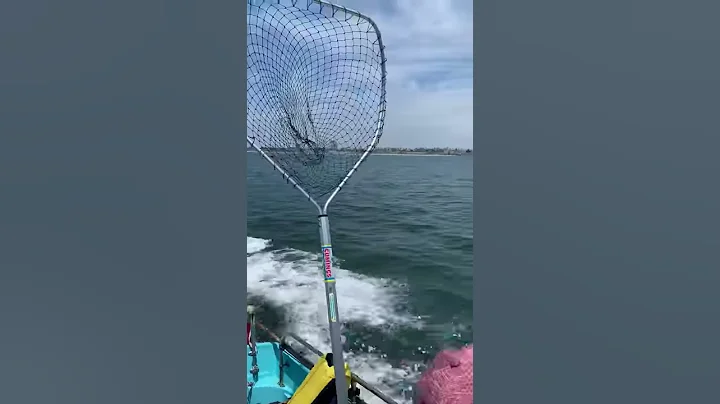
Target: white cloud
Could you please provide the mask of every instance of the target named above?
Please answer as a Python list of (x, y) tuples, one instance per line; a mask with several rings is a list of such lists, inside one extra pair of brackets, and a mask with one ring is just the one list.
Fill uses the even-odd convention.
[(472, 43), (472, 0), (337, 0), (339, 4), (355, 9), (371, 17), (377, 24), (382, 34), (386, 49), (388, 76), (388, 109), (384, 134), (380, 146), (431, 146), (472, 147), (473, 107), (472, 94)]

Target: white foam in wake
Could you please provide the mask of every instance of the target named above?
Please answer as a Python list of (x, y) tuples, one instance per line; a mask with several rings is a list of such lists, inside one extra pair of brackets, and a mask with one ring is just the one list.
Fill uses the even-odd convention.
[(263, 250), (271, 245), (271, 241), (252, 237), (247, 237), (247, 254), (253, 254)]
[[(322, 351), (327, 352), (331, 350), (328, 331), (324, 285), (319, 267), (319, 255), (296, 250), (272, 250), (270, 240), (247, 237), (247, 290), (250, 295), (259, 297), (271, 304), (282, 307), (285, 312), (285, 317), (291, 330)], [(344, 321), (385, 328), (396, 325), (417, 326), (417, 318), (394, 309), (401, 303), (403, 289), (389, 281), (360, 275), (341, 268), (335, 268), (339, 279), (337, 287), (340, 318)], [(364, 379), (395, 398), (399, 402), (407, 401), (393, 393), (409, 378), (414, 378), (418, 374), (408, 374), (409, 370), (394, 368), (379, 355), (366, 353), (349, 353), (347, 359), (352, 370)], [(362, 395), (370, 403), (374, 403), (368, 391)]]

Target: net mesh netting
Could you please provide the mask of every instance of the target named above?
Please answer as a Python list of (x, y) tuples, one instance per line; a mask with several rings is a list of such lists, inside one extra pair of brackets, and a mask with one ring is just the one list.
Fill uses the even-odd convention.
[(313, 197), (320, 197), (334, 190), (365, 151), (375, 146), (382, 133), (385, 109), (385, 60), (380, 35), (375, 25), (367, 19), (343, 8), (316, 1), (302, 0), (247, 0), (247, 67), (248, 71), (247, 116), (248, 143), (259, 148)]
[(473, 347), (469, 346), (458, 350), (444, 350), (437, 354), (431, 365), (423, 374), (417, 385), (417, 394), (415, 402), (419, 404), (472, 404), (473, 400)]

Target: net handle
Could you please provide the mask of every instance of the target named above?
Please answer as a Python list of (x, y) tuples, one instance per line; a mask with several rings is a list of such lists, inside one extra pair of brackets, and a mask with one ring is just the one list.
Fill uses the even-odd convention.
[(286, 181), (296, 187), (318, 210), (322, 257), (323, 255), (324, 278), (331, 342), (334, 360), (337, 402), (347, 402), (347, 382), (345, 376), (345, 362), (343, 356), (343, 346), (341, 338), (340, 321), (337, 300), (336, 283), (334, 269), (332, 265), (332, 248), (329, 221), (327, 212), (330, 204), (350, 178), (357, 170), (377, 145), (382, 134), (386, 109), (386, 64), (385, 51), (380, 31), (375, 22), (369, 17), (357, 11), (321, 0), (309, 0), (307, 5), (314, 3), (319, 4), (321, 14), (323, 6), (331, 7), (334, 15), (339, 10), (363, 20), (370, 24), (375, 32), (380, 55), (381, 81), (381, 97), (376, 128), (370, 144), (333, 191), (322, 206), (267, 154), (248, 137), (248, 141), (254, 149), (277, 170), (282, 174)]

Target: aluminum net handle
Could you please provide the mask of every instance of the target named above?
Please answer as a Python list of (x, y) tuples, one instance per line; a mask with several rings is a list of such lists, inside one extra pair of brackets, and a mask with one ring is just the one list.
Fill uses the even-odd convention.
[(379, 48), (381, 64), (381, 89), (382, 99), (379, 108), (377, 126), (370, 144), (341, 181), (335, 188), (322, 206), (260, 147), (248, 137), (248, 141), (255, 150), (277, 170), (281, 173), (284, 179), (295, 188), (299, 190), (318, 210), (319, 229), (321, 245), (321, 258), (326, 297), (327, 311), (331, 344), (332, 348), (337, 400), (338, 404), (348, 402), (348, 385), (346, 377), (341, 324), (339, 313), (336, 285), (336, 275), (332, 263), (332, 245), (328, 213), (328, 207), (349, 179), (377, 145), (383, 129), (385, 114), (386, 68), (384, 48), (380, 32), (375, 22), (365, 15), (350, 9), (319, 0), (313, 0), (312, 2), (339, 10), (364, 20), (371, 25), (377, 36), (377, 44)]

